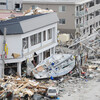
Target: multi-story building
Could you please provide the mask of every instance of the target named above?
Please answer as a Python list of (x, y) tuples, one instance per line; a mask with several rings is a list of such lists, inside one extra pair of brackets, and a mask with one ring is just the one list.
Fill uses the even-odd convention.
[[(38, 7), (46, 9), (52, 9), (56, 12), (57, 12), (59, 19), (58, 29), (59, 29), (61, 33), (70, 33), (72, 38), (73, 37), (74, 37), (78, 35), (77, 32), (78, 33), (79, 33), (83, 35), (87, 33), (89, 33), (89, 35), (92, 31), (92, 27), (96, 28), (96, 30), (99, 26), (100, 28), (100, 0), (23, 0), (23, 11), (25, 11), (25, 10), (30, 8), (31, 6), (34, 10), (35, 7)], [(76, 33), (77, 35), (75, 35)]]
[[(17, 17), (13, 19), (5, 21), (1, 21), (0, 24), (0, 77), (2, 77), (4, 69), (5, 68), (13, 68), (9, 65), (13, 64), (11, 65), (15, 64), (15, 68), (16, 68), (19, 75), (20, 77), (21, 75), (22, 69), (21, 67), (22, 63), (26, 61), (27, 59), (34, 62), (34, 64), (37, 64), (44, 60), (46, 58), (55, 54), (55, 47), (57, 44), (57, 26), (58, 18), (56, 13), (54, 11), (53, 13), (43, 14), (34, 15), (26, 16)], [(17, 58), (13, 56), (15, 55), (19, 55)], [(8, 31), (4, 31), (4, 28), (8, 29), (6, 30)]]
[(20, 11), (22, 7), (22, 0), (0, 0), (0, 9), (13, 10)]

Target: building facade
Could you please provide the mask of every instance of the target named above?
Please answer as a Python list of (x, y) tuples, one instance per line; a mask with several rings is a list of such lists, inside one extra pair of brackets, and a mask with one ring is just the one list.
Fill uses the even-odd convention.
[[(6, 21), (0, 22), (0, 76), (2, 77), (3, 70), (4, 68), (3, 63), (7, 65), (8, 64), (15, 63), (17, 64), (16, 68), (18, 73), (20, 77), (21, 75), (21, 65), (23, 61), (30, 60), (34, 62), (34, 64), (37, 64), (44, 60), (46, 58), (55, 54), (55, 47), (57, 44), (57, 26), (58, 18), (56, 14), (57, 13), (50, 13), (48, 14), (43, 14), (27, 16), (17, 17), (13, 19)], [(8, 28), (7, 29), (6, 37), (4, 34), (4, 27)], [(21, 55), (17, 58), (14, 58), (13, 55), (16, 54)], [(6, 51), (5, 49), (6, 46)], [(52, 16), (52, 20), (51, 18)]]
[(0, 0), (0, 9), (13, 10), (20, 11), (22, 8), (22, 0)]
[(46, 9), (53, 9), (56, 13), (57, 11), (58, 18), (59, 16), (59, 20), (58, 29), (59, 29), (61, 33), (70, 33), (70, 36), (73, 38), (78, 37), (78, 35), (91, 34), (92, 32), (92, 28), (95, 28), (96, 29), (100, 27), (100, 0), (49, 0), (51, 1), (47, 0), (23, 0), (23, 11), (25, 11), (25, 10), (30, 8), (31, 6), (34, 10), (35, 7), (38, 7)]

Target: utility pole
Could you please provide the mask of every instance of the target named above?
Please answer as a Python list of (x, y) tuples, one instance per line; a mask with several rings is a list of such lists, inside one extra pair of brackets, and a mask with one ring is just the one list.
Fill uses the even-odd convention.
[(4, 28), (4, 35), (3, 48), (2, 59), (3, 63), (2, 70), (2, 79), (4, 77), (4, 73), (5, 61), (5, 51), (6, 39), (6, 34), (7, 30), (8, 29)]

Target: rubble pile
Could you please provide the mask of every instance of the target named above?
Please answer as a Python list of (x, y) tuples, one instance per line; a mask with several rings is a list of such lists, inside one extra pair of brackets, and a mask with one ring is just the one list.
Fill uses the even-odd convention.
[(34, 9), (31, 8), (29, 9), (24, 12), (24, 16), (31, 15), (43, 14), (48, 13), (55, 12), (51, 9), (49, 10), (38, 8), (40, 7), (37, 7)]
[[(10, 76), (6, 76), (2, 79), (0, 79), (0, 99), (4, 98), (11, 97), (11, 94), (13, 98), (23, 98), (27, 96), (28, 98), (32, 98), (32, 95), (33, 97), (35, 93), (36, 95), (36, 93), (41, 95), (45, 97), (45, 95), (47, 91), (48, 87), (52, 86), (54, 87), (58, 87), (59, 89), (59, 95), (57, 95), (61, 97), (62, 95), (67, 93), (68, 95), (69, 96), (74, 93), (78, 91), (80, 91), (85, 87), (87, 86), (87, 82), (94, 78), (98, 76), (100, 71), (100, 66), (98, 65), (89, 65), (91, 64), (80, 67), (82, 68), (81, 76), (78, 75), (77, 67), (67, 75), (66, 75), (61, 78), (53, 79), (54, 80), (49, 79), (41, 80), (36, 81), (35, 79), (25, 78), (26, 77), (19, 78), (17, 75), (16, 77)], [(12, 99), (14, 100), (16, 99), (14, 99)], [(18, 100), (20, 99), (17, 99)]]
[(68, 94), (66, 95), (71, 96), (71, 94), (81, 91), (82, 89), (87, 87), (87, 82), (90, 81), (95, 78), (96, 80), (97, 76), (100, 76), (99, 72), (100, 74), (100, 66), (98, 65), (88, 65), (83, 67), (82, 68), (83, 72), (84, 70), (84, 75), (82, 72), (80, 77), (78, 76), (73, 76), (73, 78), (71, 74), (74, 74), (74, 72), (77, 73), (75, 71), (70, 74), (70, 76), (64, 76), (63, 79), (64, 77), (64, 82), (63, 82), (59, 84), (58, 83), (59, 89), (59, 93), (60, 91), (59, 96), (62, 97), (64, 93), (65, 94)]
[(38, 82), (35, 80), (31, 80), (27, 78), (22, 78), (9, 76), (5, 76), (4, 79), (0, 79), (0, 99), (8, 97), (8, 92), (10, 96), (12, 93), (13, 95), (13, 99), (14, 97), (18, 98), (25, 97), (27, 94), (29, 98), (30, 97), (34, 95), (34, 93), (38, 93), (42, 94), (46, 93), (47, 87), (51, 86), (53, 85), (49, 83), (49, 84)]

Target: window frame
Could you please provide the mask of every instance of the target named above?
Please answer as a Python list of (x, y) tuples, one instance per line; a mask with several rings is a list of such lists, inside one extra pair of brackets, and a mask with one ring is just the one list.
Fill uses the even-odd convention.
[(66, 20), (63, 18), (61, 19), (59, 19), (59, 24), (63, 25), (66, 24)]
[[(26, 37), (22, 39), (22, 43), (23, 49), (27, 49), (28, 47), (28, 37)], [(26, 41), (26, 46), (25, 44)]]
[(60, 5), (59, 8), (59, 12), (65, 12), (66, 10), (66, 6), (64, 5)]

